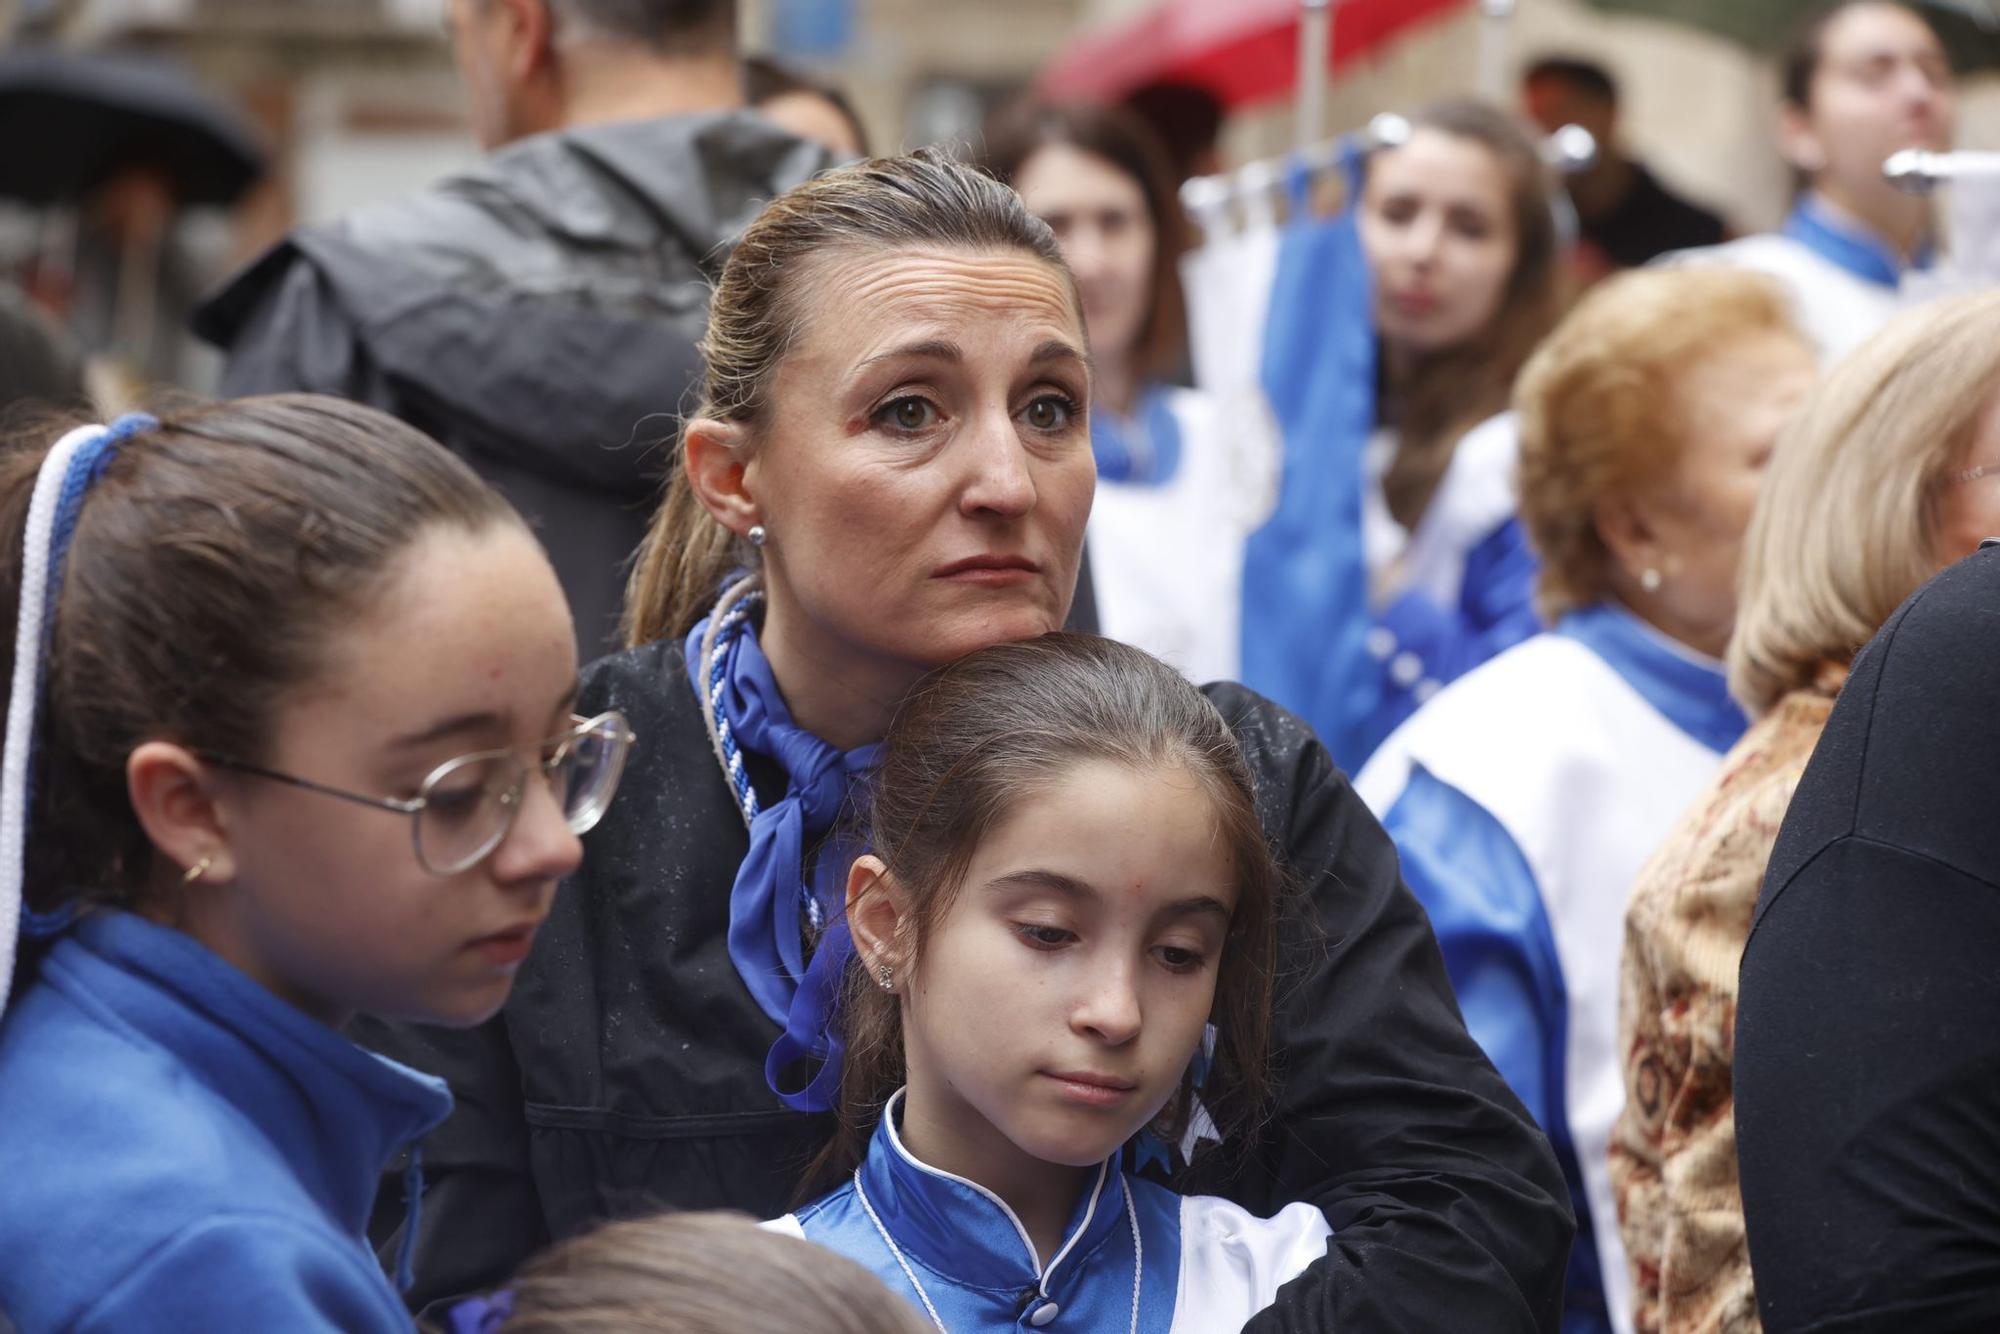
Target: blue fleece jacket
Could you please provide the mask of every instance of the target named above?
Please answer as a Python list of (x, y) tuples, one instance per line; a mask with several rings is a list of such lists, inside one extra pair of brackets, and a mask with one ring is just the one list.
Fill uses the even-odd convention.
[(381, 1173), (400, 1148), (443, 1120), (451, 1101), (443, 1083), (373, 1055), (274, 996), (187, 936), (122, 912), (97, 912), (57, 943), (0, 1029), (0, 1311), (26, 1334), (54, 1331), (166, 1330), (409, 1331), (412, 1322), (363, 1235)]

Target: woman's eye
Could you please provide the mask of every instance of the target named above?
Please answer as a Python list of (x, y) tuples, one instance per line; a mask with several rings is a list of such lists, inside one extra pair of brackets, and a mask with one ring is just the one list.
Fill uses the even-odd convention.
[(1066, 398), (1053, 395), (1046, 395), (1032, 401), (1025, 410), (1024, 417), (1030, 427), (1040, 432), (1054, 432), (1066, 428), (1072, 421), (1076, 411), (1075, 404)]
[(1062, 928), (1021, 922), (1014, 927), (1018, 935), (1033, 948), (1044, 950), (1056, 949), (1074, 940), (1074, 933)]
[(433, 788), (425, 797), (426, 810), (435, 817), (447, 819), (460, 818), (471, 814), (482, 802), (485, 790), (483, 784), (468, 784), (460, 786)]
[(918, 432), (934, 424), (938, 410), (928, 400), (914, 396), (904, 396), (891, 401), (877, 411), (876, 420), (897, 430), (905, 432)]
[(1161, 946), (1156, 952), (1160, 960), (1170, 971), (1180, 973), (1197, 971), (1206, 961), (1206, 954), (1201, 950), (1177, 946)]

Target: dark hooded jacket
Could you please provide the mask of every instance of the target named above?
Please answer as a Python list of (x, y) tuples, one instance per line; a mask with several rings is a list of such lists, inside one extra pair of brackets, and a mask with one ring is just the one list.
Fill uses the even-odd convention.
[[(450, 1079), (459, 1110), (424, 1146), (428, 1182), (418, 1254), (418, 1303), (499, 1283), (534, 1247), (612, 1216), (665, 1208), (733, 1208), (772, 1218), (798, 1203), (804, 1170), (830, 1133), (827, 1119), (785, 1110), (764, 1082), (764, 1059), (778, 1033), (743, 985), (726, 947), (731, 889), (748, 837), (708, 738), (678, 642), (659, 642), (608, 658), (586, 669), (580, 711), (623, 710), (639, 738), (615, 805), (587, 839), (584, 866), (564, 887), (500, 1019), (472, 1033), (364, 1023), (359, 1036), (392, 1056)], [(1253, 1142), (1202, 1155), (1173, 1185), (1231, 1197), (1263, 1215), (1296, 1200), (1322, 1207), (1335, 1230), (1328, 1256), (1288, 1286), (1252, 1330), (1495, 1333), (1555, 1329), (1573, 1223), (1551, 1147), (1463, 1028), (1427, 918), (1400, 881), (1393, 846), (1303, 723), (1238, 685), (1207, 688), (1246, 750), (1267, 831), (1304, 882), (1300, 906), (1286, 919), (1284, 971), (1275, 1031), (1280, 1068), (1274, 1116)], [(783, 775), (751, 755), (750, 774), (766, 803), (783, 797)], [(391, 1180), (378, 1207), (391, 1233), (403, 1214)]]
[(478, 168), (408, 198), (367, 208), (330, 225), (298, 229), (196, 312), (195, 328), (229, 354), (221, 391), (228, 396), (299, 390), (329, 393), (381, 407), (447, 444), (504, 493), (538, 530), (574, 611), (584, 660), (612, 649), (628, 564), (655, 507), (682, 411), (691, 407), (702, 369), (695, 345), (705, 328), (710, 288), (732, 242), (766, 201), (826, 165), (826, 153), (745, 111), (604, 124), (537, 135), (499, 150)]
[(1793, 798), (1772, 853), (1741, 969), (1735, 1057), (1735, 1111), (1745, 1222), (1760, 1314), (1767, 1331), (1942, 1333), (2000, 1330), (2000, 550), (1987, 549), (1943, 571), (1902, 606), (1858, 657)]

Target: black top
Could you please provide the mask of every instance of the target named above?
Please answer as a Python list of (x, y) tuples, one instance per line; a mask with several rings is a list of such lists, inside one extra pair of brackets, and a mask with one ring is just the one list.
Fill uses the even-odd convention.
[(1742, 966), (1735, 1066), (1738, 1145), (1749, 1247), (1763, 1322), (1772, 1331), (1988, 1331), (2000, 1329), (2000, 766), (2000, 551), (1984, 551), (1948, 569), (1911, 597), (1859, 657), (1801, 781), (1774, 848)]
[[(777, 1032), (739, 980), (726, 946), (729, 895), (748, 837), (710, 747), (678, 643), (658, 643), (595, 663), (585, 673), (581, 712), (623, 709), (639, 738), (614, 807), (587, 840), (584, 867), (564, 888), (500, 1020), (466, 1034), (366, 1022), (359, 1035), (385, 1052), (449, 1078), (461, 1109), (424, 1147), (428, 1190), (418, 1256), (418, 1303), (500, 1282), (535, 1246), (610, 1216), (658, 1208), (730, 1207), (773, 1217), (795, 1205), (801, 1169), (824, 1140), (826, 1120), (785, 1110), (763, 1082), (764, 1057)], [(1262, 1214), (1299, 1199), (1322, 1206), (1336, 1231), (1328, 1258), (1290, 1285), (1255, 1330), (1496, 1331), (1555, 1329), (1572, 1224), (1562, 1177), (1547, 1143), (1462, 1026), (1428, 921), (1399, 879), (1391, 843), (1303, 723), (1238, 685), (1206, 688), (1245, 747), (1267, 829), (1301, 874), (1318, 928), (1292, 917), (1276, 1030), (1283, 1065), (1274, 1117), (1234, 1176), (1217, 1180), (1222, 1153), (1202, 1160), (1177, 1186), (1225, 1194)], [(782, 796), (782, 777), (753, 757), (751, 777), (769, 801)], [(389, 1229), (400, 1220), (399, 1191), (387, 1187), (381, 1212)]]
[(1641, 266), (1663, 253), (1718, 244), (1724, 239), (1726, 228), (1720, 216), (1669, 191), (1642, 163), (1632, 162), (1632, 188), (1610, 213), (1600, 218), (1579, 220), (1582, 241), (1597, 248), (1614, 266), (1625, 268)]
[(576, 618), (583, 661), (615, 648), (627, 564), (652, 515), (684, 410), (691, 406), (702, 372), (696, 344), (706, 325), (710, 289), (735, 239), (764, 203), (826, 164), (826, 153), (750, 112), (726, 112), (615, 122), (533, 135), (495, 153), (474, 170), (323, 226), (300, 228), (236, 278), (196, 314), (195, 330), (230, 353), (221, 391), (227, 396), (299, 390), (327, 393), (375, 405), (425, 431), (464, 457), (529, 519), (543, 540)]

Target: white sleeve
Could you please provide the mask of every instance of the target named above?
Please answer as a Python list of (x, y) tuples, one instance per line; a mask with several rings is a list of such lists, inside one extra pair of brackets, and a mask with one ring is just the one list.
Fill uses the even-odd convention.
[(802, 1226), (796, 1214), (789, 1213), (778, 1218), (761, 1222), (758, 1226), (763, 1229), (806, 1240)]
[(1182, 1261), (1172, 1334), (1207, 1334), (1215, 1330), (1236, 1329), (1274, 1301), (1278, 1288), (1323, 1256), (1332, 1231), (1323, 1214), (1308, 1204), (1294, 1202), (1270, 1218), (1259, 1218), (1226, 1199), (1204, 1196), (1181, 1200)]

